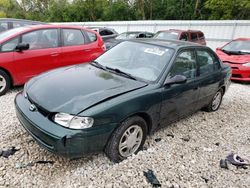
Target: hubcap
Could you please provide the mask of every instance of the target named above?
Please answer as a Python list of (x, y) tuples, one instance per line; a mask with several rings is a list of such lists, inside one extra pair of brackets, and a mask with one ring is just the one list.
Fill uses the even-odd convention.
[(119, 145), (119, 152), (121, 156), (126, 157), (127, 157), (131, 155), (137, 151), (141, 144), (143, 137), (143, 132), (141, 127), (137, 125), (132, 125), (125, 131), (120, 140)]
[(0, 75), (0, 92), (2, 92), (6, 87), (6, 81), (4, 77)]
[(217, 92), (213, 99), (212, 105), (212, 109), (215, 110), (217, 110), (218, 106), (219, 107), (221, 100), (222, 96), (221, 92)]

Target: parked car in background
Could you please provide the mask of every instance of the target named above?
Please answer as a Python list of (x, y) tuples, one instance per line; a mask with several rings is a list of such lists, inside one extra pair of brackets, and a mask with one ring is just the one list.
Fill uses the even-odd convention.
[(75, 26), (38, 25), (36, 26), (32, 26), (20, 27), (0, 33), (0, 95), (3, 95), (13, 85), (22, 85), (30, 78), (41, 73), (58, 67), (87, 62), (91, 61), (104, 52), (105, 46), (100, 36), (94, 31)]
[(24, 26), (31, 25), (42, 25), (47, 23), (36, 21), (26, 20), (20, 19), (4, 18), (0, 18), (0, 32), (1, 32), (11, 29)]
[(87, 153), (104, 151), (112, 161), (118, 162), (138, 152), (143, 146), (148, 134), (159, 128), (195, 112), (203, 108), (208, 111), (216, 111), (220, 106), (224, 94), (229, 86), (231, 74), (230, 67), (221, 63), (217, 56), (210, 48), (192, 43), (177, 41), (164, 41), (148, 39), (136, 40), (122, 42), (106, 52), (90, 64), (85, 64), (59, 69), (42, 74), (32, 79), (26, 84), (22, 93), (17, 94), (15, 101), (17, 116), (24, 127), (40, 145), (52, 152), (70, 157), (80, 157)]
[(125, 32), (120, 34), (115, 38), (104, 41), (106, 46), (106, 48), (107, 50), (111, 48), (120, 42), (124, 40), (140, 38), (152, 38), (154, 35), (154, 33), (147, 32), (143, 31), (132, 31), (130, 32)]
[(172, 29), (168, 29), (170, 30), (165, 30), (159, 31), (155, 34), (154, 38), (168, 40), (180, 40), (192, 42), (197, 43), (202, 45), (206, 45), (206, 42), (205, 37), (203, 32), (198, 30), (184, 30)]
[(115, 30), (111, 28), (101, 27), (87, 27), (87, 28), (95, 31), (99, 33), (102, 38), (104, 42), (109, 39), (114, 38), (118, 36), (118, 34)]
[(232, 68), (232, 75), (231, 80), (235, 80), (242, 81), (250, 82), (250, 38), (239, 38), (234, 40), (233, 40), (222, 47), (221, 48), (217, 48), (216, 51), (217, 54), (223, 62), (224, 63), (228, 65)]

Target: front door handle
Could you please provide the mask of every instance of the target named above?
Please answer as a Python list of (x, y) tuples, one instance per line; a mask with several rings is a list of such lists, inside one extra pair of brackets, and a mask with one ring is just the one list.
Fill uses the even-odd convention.
[(59, 53), (57, 52), (53, 52), (49, 54), (53, 57), (55, 57), (59, 55)]
[(90, 49), (85, 49), (82, 51), (90, 52), (92, 50)]

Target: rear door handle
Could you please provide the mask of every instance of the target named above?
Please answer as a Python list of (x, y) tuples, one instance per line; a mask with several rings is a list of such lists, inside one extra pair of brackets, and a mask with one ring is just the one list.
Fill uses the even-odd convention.
[(59, 54), (58, 52), (57, 52), (53, 52), (49, 54), (53, 57), (60, 55)]

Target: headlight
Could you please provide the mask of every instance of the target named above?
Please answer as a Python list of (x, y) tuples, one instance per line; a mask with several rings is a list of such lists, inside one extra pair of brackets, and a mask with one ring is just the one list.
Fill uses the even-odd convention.
[(94, 123), (94, 119), (90, 117), (86, 117), (74, 116), (69, 114), (63, 113), (57, 113), (53, 118), (54, 122), (55, 122), (65, 127), (73, 129), (85, 129), (91, 127), (92, 127), (93, 123)]
[(249, 67), (250, 67), (250, 62), (242, 64), (242, 66)]

